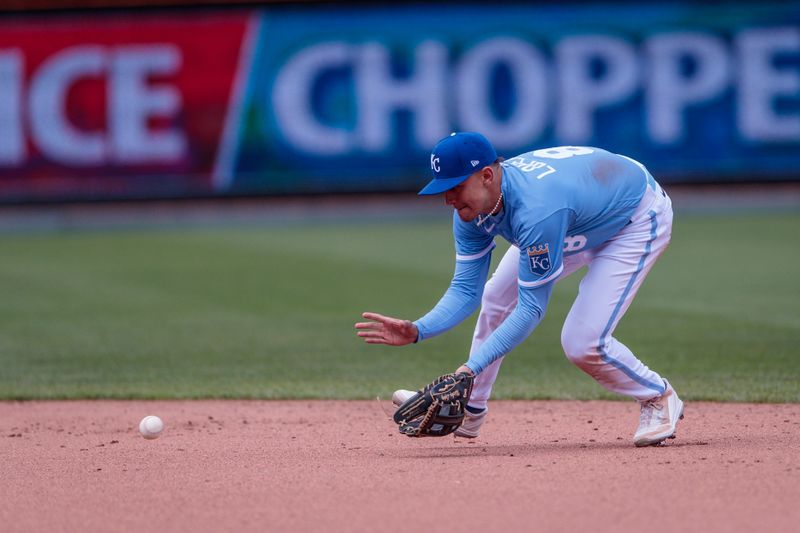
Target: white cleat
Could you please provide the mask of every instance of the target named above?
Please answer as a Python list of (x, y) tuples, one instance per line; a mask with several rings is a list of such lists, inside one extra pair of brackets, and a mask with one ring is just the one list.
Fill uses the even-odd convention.
[(678, 421), (684, 418), (684, 405), (670, 384), (665, 379), (666, 390), (662, 395), (647, 401), (641, 402), (641, 409), (639, 425), (634, 437), (634, 444), (638, 447), (656, 445), (660, 444), (668, 438), (674, 438)]
[[(480, 429), (485, 419), (488, 409), (487, 407), (480, 414), (474, 414), (467, 411), (466, 415), (462, 424), (454, 433), (455, 436), (466, 438), (474, 438), (478, 437)], [(401, 389), (395, 391), (392, 396), (392, 401), (395, 406), (400, 406), (418, 392)]]
[(480, 429), (485, 419), (488, 412), (488, 406), (480, 413), (474, 414), (467, 411), (462, 425), (454, 432), (455, 436), (466, 438), (475, 438), (479, 436)]

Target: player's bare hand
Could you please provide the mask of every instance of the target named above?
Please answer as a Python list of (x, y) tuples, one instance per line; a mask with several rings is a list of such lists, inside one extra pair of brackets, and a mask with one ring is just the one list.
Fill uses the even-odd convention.
[(469, 367), (465, 365), (461, 365), (456, 371), (456, 373), (466, 373), (474, 377), (474, 372)]
[(355, 324), (355, 328), (358, 330), (357, 335), (362, 338), (369, 344), (383, 344), (395, 346), (400, 346), (415, 342), (419, 333), (417, 328), (411, 321), (399, 319), (365, 311), (361, 316), (370, 322), (360, 322)]

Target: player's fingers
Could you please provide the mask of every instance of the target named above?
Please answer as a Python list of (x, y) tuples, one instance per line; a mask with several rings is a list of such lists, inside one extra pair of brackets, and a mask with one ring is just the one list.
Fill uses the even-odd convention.
[(361, 322), (355, 324), (355, 328), (358, 329), (379, 329), (383, 328), (383, 325), (379, 323), (375, 322)]
[(356, 334), (360, 337), (365, 338), (383, 338), (384, 336), (382, 332), (374, 331), (360, 331)]
[(366, 312), (362, 313), (362, 317), (366, 318), (366, 319), (375, 321), (380, 322), (385, 324), (389, 324), (397, 320), (377, 313)]

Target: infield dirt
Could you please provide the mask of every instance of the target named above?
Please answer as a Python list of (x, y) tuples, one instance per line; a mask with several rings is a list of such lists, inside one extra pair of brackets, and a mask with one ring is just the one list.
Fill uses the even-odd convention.
[[(498, 531), (675, 531), (694, 532), (795, 531), (800, 519), (800, 405), (687, 403), (685, 420), (679, 425), (678, 438), (662, 447), (635, 448), (630, 441), (639, 415), (635, 402), (495, 402), (479, 439), (411, 439), (400, 435), (381, 409), (390, 410), (390, 402), (336, 401), (71, 401), (0, 403), (0, 455), (3, 467), (0, 488), (0, 523), (4, 532), (53, 531), (107, 532), (116, 531), (281, 531), (404, 532), (438, 530), (487, 532)], [(138, 435), (138, 420), (153, 413), (167, 424), (163, 437), (149, 442)]]

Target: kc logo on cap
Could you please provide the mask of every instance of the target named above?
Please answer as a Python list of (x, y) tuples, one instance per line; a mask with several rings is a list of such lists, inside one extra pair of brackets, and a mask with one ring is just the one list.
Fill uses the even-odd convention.
[(436, 158), (434, 154), (431, 154), (431, 169), (435, 172), (440, 172), (439, 162), (439, 158), (437, 156)]
[(459, 132), (454, 133), (438, 142), (431, 154), (431, 166), (433, 178), (418, 194), (423, 195), (430, 195), (442, 193), (456, 186), (465, 180), (474, 172), (493, 163), (497, 158), (496, 151), (486, 137), (477, 132)]

